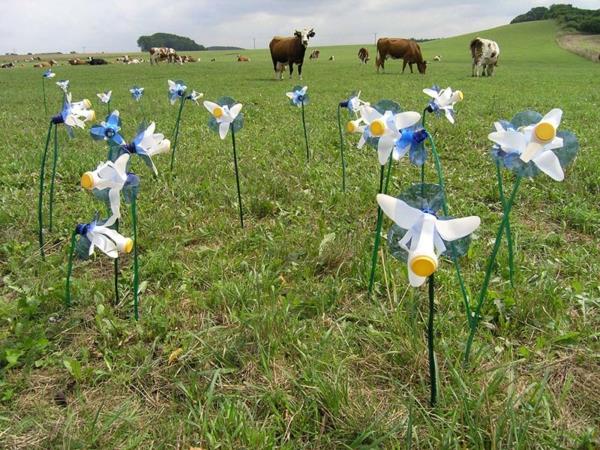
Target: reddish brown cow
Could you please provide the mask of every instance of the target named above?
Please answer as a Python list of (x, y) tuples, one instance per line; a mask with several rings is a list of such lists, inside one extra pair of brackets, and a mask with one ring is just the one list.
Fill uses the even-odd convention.
[(378, 73), (380, 67), (384, 70), (385, 61), (389, 56), (393, 59), (403, 59), (403, 65), (402, 74), (408, 64), (412, 74), (413, 72), (412, 64), (417, 63), (418, 72), (425, 75), (427, 63), (423, 59), (420, 47), (415, 41), (407, 39), (395, 38), (380, 38), (377, 42), (377, 50), (376, 65)]
[(250, 60), (250, 58), (245, 56), (239, 55), (238, 54), (237, 61), (240, 62), (249, 62)]
[(360, 48), (358, 52), (358, 57), (361, 63), (366, 64), (368, 63), (369, 57), (369, 53), (367, 49), (363, 47), (364, 48)]
[(296, 30), (293, 37), (274, 37), (271, 41), (269, 46), (276, 78), (282, 79), (282, 71), (277, 71), (285, 65), (289, 65), (290, 79), (292, 78), (293, 70), (293, 64), (298, 64), (298, 70), (299, 78), (302, 79), (302, 66), (309, 38), (316, 36), (314, 30), (305, 28), (301, 30)]

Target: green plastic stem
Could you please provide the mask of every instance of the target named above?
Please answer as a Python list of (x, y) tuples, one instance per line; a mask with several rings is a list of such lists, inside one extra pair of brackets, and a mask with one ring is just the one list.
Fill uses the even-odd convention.
[(44, 245), (43, 230), (43, 198), (44, 188), (45, 168), (49, 143), (53, 124), (51, 120), (48, 130), (45, 146), (42, 157), (40, 172), (39, 190), (38, 199), (38, 237), (40, 253), (43, 260), (45, 257), (44, 251), (43, 249)]
[(430, 375), (430, 390), (431, 394), (430, 399), (430, 404), (433, 408), (437, 401), (437, 389), (436, 368), (434, 350), (434, 295), (435, 290), (434, 285), (434, 273), (429, 278), (428, 283), (429, 305), (428, 328), (427, 336), (428, 344), (429, 373)]
[(45, 77), (42, 77), (43, 98), (44, 104), (45, 116), (49, 115), (48, 114), (47, 105), (46, 93), (45, 86)]
[[(373, 288), (375, 276), (377, 262), (378, 250), (380, 245), (381, 235), (381, 231), (383, 220), (383, 212), (378, 205), (377, 221), (372, 256), (371, 263), (371, 267), (368, 292), (371, 293)], [(383, 175), (384, 165), (381, 166), (380, 179), (380, 187), (379, 192), (386, 194), (388, 188), (392, 163), (393, 160), (390, 155), (387, 169), (387, 173), (384, 186), (382, 186), (383, 182)]]
[(137, 228), (137, 218), (136, 199), (135, 194), (132, 199), (131, 205), (132, 221), (133, 232), (134, 248), (134, 268), (133, 285), (134, 307), (134, 317), (137, 322), (139, 319), (139, 301), (138, 297), (139, 283), (139, 274), (138, 251)]
[(305, 118), (304, 101), (302, 101), (301, 104), (301, 108), (302, 122), (304, 134), (306, 149), (307, 163), (310, 159), (310, 152), (309, 148), (307, 131), (306, 126)]
[(71, 302), (70, 281), (72, 272), (74, 251), (75, 249), (77, 232), (74, 229), (71, 236), (70, 245), (67, 269), (66, 283), (65, 292), (65, 306), (70, 308)]
[(340, 150), (342, 170), (342, 191), (345, 192), (346, 188), (346, 167), (344, 155), (344, 142), (342, 129), (341, 118), (341, 105), (338, 104), (337, 113), (338, 126), (340, 143)]
[(185, 96), (181, 96), (180, 105), (173, 133), (174, 136), (173, 141), (172, 152), (171, 156), (170, 171), (173, 172), (174, 163), (175, 159), (175, 154), (177, 146), (179, 130), (179, 126), (182, 112), (185, 100)]
[[(469, 298), (456, 252), (456, 247), (454, 242), (450, 242), (451, 258), (454, 265), (462, 296), (468, 324), (471, 325), (472, 316)], [(440, 158), (435, 145), (435, 142), (429, 132), (427, 132), (428, 138), (430, 144), (433, 157), (438, 178), (438, 183), (441, 187), (443, 203), (442, 201), (443, 212), (445, 216), (449, 215), (446, 197), (445, 186)]]
[(50, 189), (49, 210), (49, 223), (48, 227), (50, 232), (52, 232), (53, 226), (53, 209), (55, 186), (55, 180), (58, 155), (57, 131), (57, 127), (55, 126), (53, 135), (54, 144), (53, 159), (51, 181)]
[(244, 228), (242, 200), (240, 186), (238, 165), (236, 148), (235, 133), (232, 122), (230, 126), (231, 131), (233, 152), (234, 159), (234, 163), (236, 182), (237, 191), (239, 207), (239, 213), (241, 228)]
[[(508, 247), (509, 269), (509, 278), (511, 286), (514, 290), (514, 257), (512, 235), (510, 226), (510, 222), (509, 218), (507, 218), (505, 230), (507, 241)], [(500, 163), (496, 160), (496, 173), (498, 184), (499, 195), (501, 202), (503, 210), (503, 214), (507, 215), (506, 214), (506, 200), (504, 194), (503, 184)]]
[[(114, 259), (114, 279), (115, 301), (114, 305), (118, 305), (120, 301), (119, 289), (118, 285), (119, 271), (119, 262), (118, 257)], [(115, 224), (115, 229), (118, 233), (119, 229), (119, 219), (116, 219)]]
[(464, 361), (465, 366), (468, 365), (473, 341), (480, 318), (480, 312), (486, 297), (494, 265), (501, 242), (503, 233), (505, 229), (516, 195), (522, 179), (521, 175), (516, 177), (512, 192), (504, 210), (503, 217), (498, 229), (493, 249), (488, 262), (483, 284), (480, 291), (477, 304), (474, 310), (472, 319), (470, 322), (470, 331), (465, 348)]

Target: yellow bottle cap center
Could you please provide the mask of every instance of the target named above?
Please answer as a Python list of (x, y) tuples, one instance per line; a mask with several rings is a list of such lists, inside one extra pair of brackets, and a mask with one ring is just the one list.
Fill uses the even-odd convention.
[(125, 253), (129, 253), (132, 251), (134, 242), (133, 241), (131, 238), (126, 238), (123, 246), (123, 250)]
[(82, 102), (84, 106), (88, 109), (91, 108), (92, 105), (90, 100), (88, 99), (84, 99)]
[(551, 124), (547, 122), (543, 122), (538, 124), (535, 128), (535, 135), (538, 140), (542, 142), (549, 142), (553, 140), (556, 135), (556, 131), (555, 127)]
[(463, 95), (462, 91), (458, 90), (459, 91), (455, 91), (456, 95), (458, 99), (458, 101), (462, 101), (464, 98), (464, 93)]
[(417, 275), (422, 277), (426, 277), (431, 275), (437, 268), (437, 261), (429, 256), (424, 255), (420, 255), (413, 258), (410, 262), (410, 266), (412, 271)]
[(222, 108), (218, 107), (215, 107), (213, 111), (213, 115), (215, 118), (219, 118), (223, 116), (223, 112)]
[(81, 180), (81, 186), (85, 189), (91, 190), (94, 186), (94, 178), (92, 173), (91, 172), (87, 172), (82, 175)]
[(378, 137), (382, 136), (383, 135), (385, 130), (385, 126), (382, 120), (374, 120), (370, 125), (370, 130), (372, 135)]
[(96, 117), (95, 111), (93, 110), (91, 110), (91, 113), (89, 121), (95, 121)]
[(357, 127), (356, 126), (353, 121), (349, 121), (346, 126), (346, 129), (348, 133), (353, 133), (355, 132)]

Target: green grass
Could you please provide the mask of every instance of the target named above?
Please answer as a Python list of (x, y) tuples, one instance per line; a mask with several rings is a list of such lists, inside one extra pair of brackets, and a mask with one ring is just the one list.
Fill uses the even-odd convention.
[[(113, 89), (113, 106), (121, 111), (126, 139), (131, 138), (142, 115), (127, 91), (134, 83), (145, 87), (144, 108), (159, 130), (170, 136), (177, 111), (166, 100), (166, 79), (182, 79), (210, 100), (228, 94), (244, 104), (245, 128), (236, 135), (247, 226), (239, 228), (230, 140), (222, 141), (207, 128), (208, 113), (201, 107), (185, 106), (173, 182), (168, 175), (169, 154), (155, 158), (161, 175), (155, 180), (139, 160), (132, 165), (143, 181), (138, 203), (141, 275), (146, 287), (141, 296), (141, 321), (132, 321), (131, 257), (123, 257), (122, 304), (112, 305), (112, 263), (102, 255), (74, 267), (72, 309), (63, 309), (68, 239), (76, 223), (89, 220), (101, 205), (79, 187), (79, 177), (105, 158), (106, 146), (91, 140), (86, 129), (69, 141), (62, 129), (54, 233), (47, 235), (47, 261), (40, 261), (36, 237), (36, 206), (39, 163), (47, 123), (41, 100), (41, 71), (23, 68), (0, 72), (0, 129), (4, 147), (0, 173), (0, 448), (232, 448), (591, 448), (598, 445), (599, 390), (598, 375), (600, 191), (597, 144), (600, 140), (598, 66), (556, 47), (552, 22), (532, 22), (476, 33), (500, 42), (500, 64), (493, 79), (471, 79), (469, 35), (422, 44), (427, 60), (441, 54), (442, 62), (430, 64), (427, 75), (398, 75), (402, 62), (389, 62), (385, 75), (357, 63), (357, 46), (321, 48), (323, 60), (305, 62), (305, 80), (313, 102), (306, 109), (313, 160), (306, 165), (300, 111), (289, 106), (284, 95), (297, 81), (275, 82), (267, 50), (248, 51), (251, 63), (235, 63), (232, 56), (203, 54), (202, 63), (178, 66), (57, 67), (58, 78), (70, 78), (74, 98), (90, 97), (105, 89)], [(342, 194), (335, 113), (337, 103), (353, 90), (362, 90), (365, 100), (396, 99), (405, 109), (421, 111), (428, 100), (420, 91), (436, 83), (464, 91), (455, 127), (441, 119), (428, 119), (443, 158), (451, 214), (478, 214), (483, 220), (468, 258), (461, 260), (470, 295), (476, 295), (501, 215), (487, 135), (494, 121), (530, 108), (544, 112), (556, 106), (565, 110), (562, 127), (576, 132), (582, 150), (561, 184), (542, 176), (523, 184), (511, 217), (516, 247), (517, 287), (509, 288), (506, 248), (499, 257), (469, 369), (461, 366), (467, 327), (452, 266), (446, 260), (437, 274), (437, 359), (439, 367), (439, 405), (430, 409), (425, 333), (427, 291), (408, 288), (405, 265), (382, 253), (374, 298), (366, 295), (374, 224), (378, 164), (373, 150), (348, 149), (348, 192)], [(391, 191), (397, 194), (418, 178), (418, 170), (403, 161), (394, 167)], [(60, 109), (60, 92), (48, 84), (50, 109)], [(428, 180), (436, 179), (431, 161), (427, 167)], [(125, 213), (122, 230), (130, 229), (130, 216)]]

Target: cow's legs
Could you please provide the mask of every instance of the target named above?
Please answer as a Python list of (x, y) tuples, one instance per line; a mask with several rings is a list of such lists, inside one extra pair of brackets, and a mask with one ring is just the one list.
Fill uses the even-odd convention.
[(299, 79), (302, 80), (302, 66), (303, 64), (302, 63), (298, 65), (298, 69)]
[(411, 61), (409, 64), (410, 71), (412, 75), (414, 73), (413, 70), (413, 64)]
[(403, 62), (402, 71), (401, 73), (403, 74), (407, 65), (407, 63), (404, 59)]
[(289, 65), (289, 74), (290, 72), (289, 78), (292, 79), (293, 71), (293, 63), (290, 62)]

